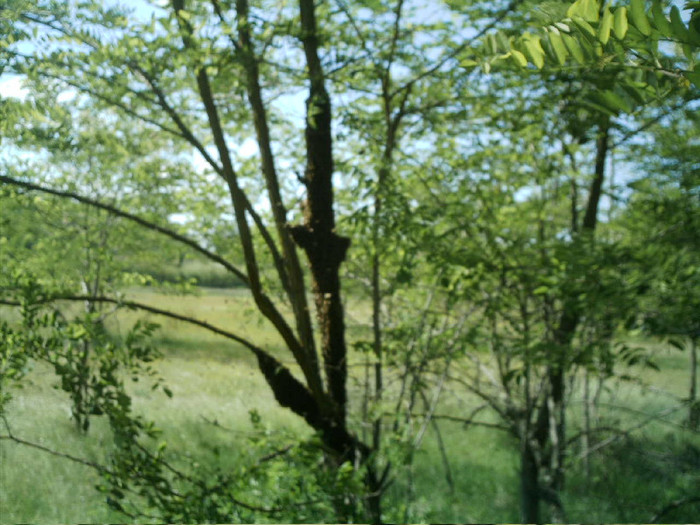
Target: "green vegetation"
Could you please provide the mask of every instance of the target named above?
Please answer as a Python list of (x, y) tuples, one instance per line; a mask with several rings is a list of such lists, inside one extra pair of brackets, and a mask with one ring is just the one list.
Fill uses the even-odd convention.
[[(700, 185), (698, 125), (700, 2), (572, 0), (435, 0), (428, 6), (417, 0), (132, 0), (6, 0), (0, 8), (0, 425), (3, 464), (1, 521), (102, 519), (168, 523), (492, 521), (691, 521), (698, 508), (698, 358), (700, 294)], [(19, 494), (48, 483), (52, 502), (33, 505)]]
[[(156, 367), (173, 391), (172, 399), (140, 382), (128, 386), (138, 412), (154, 415), (173, 454), (191, 456), (203, 466), (235, 468), (236, 464), (263, 455), (249, 442), (256, 434), (248, 413), (255, 411), (262, 415), (266, 431), (282, 443), (292, 444), (295, 437), (310, 436), (302, 420), (277, 406), (252, 362), (239, 346), (195, 328), (164, 320), (153, 341), (165, 352)], [(410, 469), (403, 469), (387, 493), (387, 505), (397, 513), (391, 519), (430, 522), (484, 522), (487, 518), (499, 522), (518, 521), (517, 456), (505, 434), (493, 430), (439, 419), (442, 440), (449, 455), (451, 481), (447, 480), (445, 468), (434, 432), (429, 432)], [(603, 447), (593, 460), (591, 478), (586, 478), (581, 460), (575, 462), (565, 498), (570, 521), (621, 522), (647, 522), (663, 509), (659, 502), (677, 502), (684, 493), (692, 494), (700, 464), (700, 440), (697, 435), (678, 428), (684, 417), (678, 409)], [(18, 444), (1, 442), (3, 494), (2, 523), (29, 521), (36, 523), (91, 521), (107, 523), (124, 518), (104, 505), (104, 496), (93, 489), (101, 478), (89, 468)], [(5, 410), (17, 437), (33, 437), (40, 445), (92, 461), (104, 461), (111, 448), (110, 432), (104, 420), (96, 418), (88, 436), (76, 431), (70, 419), (70, 402), (66, 395), (52, 387), (57, 382), (52, 371), (40, 364), (34, 367)], [(666, 344), (641, 343), (654, 348), (660, 370), (643, 373), (644, 387), (624, 382), (611, 388), (600, 408), (603, 421), (615, 421), (620, 428), (634, 428), (650, 416), (678, 407), (674, 397), (686, 394), (687, 357)], [(232, 316), (228, 314), (249, 309), (250, 302), (242, 293), (205, 288), (196, 296), (172, 296), (134, 288), (129, 295), (155, 307), (176, 303), (179, 311), (221, 322), (235, 318), (236, 328), (261, 330), (251, 313)], [(443, 397), (437, 412), (454, 415), (468, 413), (478, 400), (454, 390)], [(666, 513), (663, 522), (689, 522), (696, 515), (697, 507), (690, 505)], [(134, 313), (121, 313), (115, 325), (126, 326), (134, 321)], [(413, 498), (407, 499), (409, 475), (413, 480)], [(582, 411), (579, 403), (572, 403), (572, 416)], [(271, 342), (275, 335), (267, 329)]]

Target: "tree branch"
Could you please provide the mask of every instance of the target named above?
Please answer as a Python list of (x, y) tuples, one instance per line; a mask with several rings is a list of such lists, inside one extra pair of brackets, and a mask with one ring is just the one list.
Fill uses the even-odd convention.
[[(304, 349), (287, 321), (267, 295), (263, 291), (253, 238), (246, 217), (248, 199), (239, 184), (237, 174), (234, 168), (217, 106), (215, 102), (209, 76), (203, 63), (194, 64), (198, 92), (205, 109), (210, 127), (223, 169), (223, 177), (228, 186), (240, 239), (251, 289), (256, 305), (262, 314), (270, 321), (281, 336), (297, 362), (301, 367), (309, 384), (313, 383), (313, 375), (308, 367)], [(187, 50), (193, 50), (197, 47), (193, 37), (193, 26), (180, 14), (185, 5), (185, 0), (173, 0), (172, 5), (180, 27), (183, 44)]]
[[(0, 435), (0, 440), (7, 440), (42, 451), (51, 455), (69, 460), (92, 468), (102, 473), (109, 474), (115, 478), (120, 478), (119, 474), (97, 463), (72, 455), (54, 450), (39, 444), (24, 440), (13, 435), (6, 418), (2, 416), (7, 431), (7, 435)], [(207, 490), (207, 486), (204, 481), (193, 478), (175, 468), (161, 458), (157, 460), (168, 470), (177, 477), (202, 488)], [(284, 508), (270, 508), (260, 507), (246, 503), (229, 495), (228, 496), (233, 503), (248, 510), (269, 514), (275, 514), (284, 511)], [(148, 449), (137, 443), (138, 448), (150, 458), (156, 459)], [(136, 516), (122, 509), (118, 510), (131, 518), (136, 518)], [(291, 447), (291, 445), (277, 454), (280, 455), (288, 451)], [(268, 457), (264, 455), (263, 460), (275, 458), (274, 456)], [(316, 501), (308, 503), (305, 502), (299, 505), (304, 506)], [(181, 495), (173, 492), (173, 495), (182, 497)]]
[(431, 67), (416, 76), (401, 86), (396, 88), (391, 94), (392, 98), (397, 93), (411, 86), (422, 79), (436, 72), (449, 61), (457, 56), (475, 41), (482, 37), (490, 30), (496, 26), (510, 13), (520, 4), (525, 0), (514, 0), (487, 25), (474, 36), (461, 44)]
[[(44, 304), (56, 301), (87, 301), (112, 304), (129, 308), (141, 310), (198, 326), (216, 334), (235, 341), (257, 354), (257, 352), (266, 352), (246, 339), (233, 333), (206, 322), (197, 319), (193, 317), (147, 305), (139, 302), (104, 296), (58, 294), (41, 298), (35, 302)], [(0, 304), (10, 306), (21, 306), (21, 302), (14, 300), (0, 298)]]
[[(94, 302), (110, 303), (141, 310), (188, 323), (200, 327), (237, 342), (252, 351), (257, 359), (260, 370), (273, 391), (275, 397), (281, 406), (288, 408), (298, 415), (302, 417), (314, 428), (329, 431), (322, 420), (319, 406), (307, 388), (295, 378), (289, 369), (269, 353), (244, 338), (203, 321), (184, 315), (136, 302), (101, 296), (96, 297), (83, 295), (75, 295), (60, 294), (36, 300), (39, 303), (47, 303), (60, 300), (73, 301), (84, 301), (89, 299)], [(0, 305), (21, 306), (19, 301), (0, 298)]]
[(665, 117), (677, 110), (682, 108), (698, 98), (696, 95), (689, 100), (684, 100), (680, 103), (669, 108), (640, 126), (626, 133), (609, 148), (614, 149), (621, 145), (631, 138), (653, 126), (655, 124), (659, 122)]
[(12, 432), (8, 422), (5, 416), (0, 416), (2, 419), (6, 429), (7, 433), (6, 435), (0, 435), (0, 440), (7, 440), (26, 446), (40, 450), (54, 456), (63, 458), (92, 468), (100, 472), (114, 475), (116, 474), (106, 467), (95, 462), (89, 460), (51, 449), (42, 445), (24, 440), (15, 436)]
[(140, 114), (122, 103), (98, 92), (93, 89), (84, 86), (56, 75), (43, 71), (38, 71), (38, 75), (48, 78), (58, 80), (73, 88), (77, 89), (79, 92), (87, 94), (96, 98), (107, 104), (118, 108), (127, 114), (141, 121), (154, 126), (163, 131), (177, 137), (186, 139), (186, 137), (176, 130), (168, 127), (160, 123), (153, 119)]
[(104, 210), (112, 214), (132, 221), (150, 230), (155, 231), (188, 246), (209, 259), (221, 265), (242, 281), (246, 286), (250, 286), (248, 278), (244, 273), (224, 258), (215, 253), (208, 250), (192, 240), (167, 228), (156, 224), (133, 214), (119, 209), (115, 207), (73, 192), (59, 190), (16, 179), (0, 174), (0, 182), (24, 188), (29, 190), (41, 192), (64, 198), (75, 200), (84, 204)]
[[(287, 292), (294, 314), (298, 331), (308, 364), (303, 364), (311, 375), (309, 384), (314, 394), (320, 399), (323, 389), (319, 371), (312, 325), (307, 300), (303, 274), (296, 247), (288, 229), (286, 208), (282, 199), (272, 146), (266, 109), (263, 101), (258, 62), (253, 47), (248, 16), (249, 10), (248, 0), (236, 0), (238, 43), (231, 37), (234, 47), (240, 51), (246, 76), (247, 97), (252, 113), (261, 160), (261, 168), (265, 181), (276, 227), (284, 256), (277, 268), (279, 276)], [(226, 22), (217, 0), (212, 0), (215, 10), (221, 21)]]
[(652, 517), (649, 521), (649, 523), (658, 523), (660, 519), (670, 512), (682, 506), (693, 503), (700, 503), (700, 497), (685, 497), (674, 501), (670, 503), (663, 508)]
[[(412, 417), (429, 417), (435, 420), (442, 420), (460, 423), (465, 425), (476, 425), (508, 432), (512, 432), (511, 428), (507, 426), (489, 422), (479, 421), (469, 418), (465, 418), (444, 414), (439, 414), (415, 413), (411, 413)], [(395, 417), (395, 414), (389, 413), (385, 413), (385, 417)]]
[(306, 164), (305, 174), (307, 197), (304, 225), (290, 228), (291, 235), (298, 246), (305, 251), (310, 266), (322, 347), (327, 389), (334, 404), (334, 410), (337, 414), (337, 423), (345, 431), (347, 403), (347, 353), (339, 271), (350, 243), (348, 238), (339, 236), (335, 230), (335, 216), (333, 208), (333, 151), (331, 99), (326, 89), (324, 69), (320, 60), (315, 7), (313, 0), (299, 0), (299, 11), (301, 26), (301, 39), (308, 69), (309, 93), (306, 103), (307, 110), (305, 128)]

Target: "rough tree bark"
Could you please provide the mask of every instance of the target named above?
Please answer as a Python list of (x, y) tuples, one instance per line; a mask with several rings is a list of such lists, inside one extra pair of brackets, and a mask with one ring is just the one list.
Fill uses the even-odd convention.
[(539, 474), (538, 464), (531, 443), (525, 438), (521, 439), (520, 462), (520, 499), (521, 521), (524, 523), (541, 523), (539, 508), (540, 497)]
[[(325, 76), (319, 57), (315, 7), (312, 0), (300, 0), (301, 38), (306, 59), (309, 88), (305, 134), (306, 166), (303, 182), (307, 190), (303, 225), (288, 225), (275, 168), (266, 114), (262, 99), (257, 61), (254, 53), (249, 26), (247, 0), (236, 0), (236, 16), (238, 39), (230, 41), (242, 59), (248, 98), (261, 154), (261, 164), (276, 227), (282, 248), (282, 257), (277, 269), (291, 304), (296, 323), (296, 334), (263, 292), (255, 250), (246, 215), (250, 210), (232, 163), (206, 69), (202, 64), (196, 72), (197, 87), (206, 111), (210, 127), (222, 166), (221, 174), (229, 189), (244, 255), (248, 282), (258, 308), (272, 323), (283, 338), (302, 371), (306, 384), (299, 381), (286, 367), (266, 353), (256, 352), (259, 367), (279, 404), (301, 416), (317, 431), (337, 464), (347, 461), (367, 460), (371, 450), (348, 431), (346, 422), (347, 402), (347, 349), (345, 339), (345, 322), (341, 295), (340, 270), (350, 243), (349, 239), (336, 234), (333, 189), (333, 154), (331, 129), (332, 115), (330, 98), (325, 86)], [(306, 299), (303, 275), (294, 244), (300, 247), (307, 256), (311, 276), (320, 340), (325, 383), (322, 378)], [(379, 480), (370, 467), (366, 479), (368, 512), (373, 523), (381, 520)], [(195, 47), (192, 28), (185, 17), (178, 16), (184, 45), (188, 50)], [(213, 10), (223, 23), (224, 14), (216, 0), (212, 0)], [(176, 14), (184, 8), (184, 0), (172, 0)]]

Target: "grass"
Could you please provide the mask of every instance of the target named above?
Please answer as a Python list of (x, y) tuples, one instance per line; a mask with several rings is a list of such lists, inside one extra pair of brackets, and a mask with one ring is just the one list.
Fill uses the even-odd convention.
[(156, 281), (166, 283), (177, 283), (193, 281), (200, 286), (206, 287), (229, 288), (236, 288), (244, 285), (239, 280), (229, 272), (215, 263), (207, 260), (191, 259), (187, 259), (181, 265), (169, 264), (163, 264), (162, 260), (155, 264), (145, 265), (140, 268), (138, 267), (133, 270), (152, 276)]
[[(165, 354), (156, 367), (174, 394), (171, 400), (142, 381), (130, 384), (136, 410), (157, 421), (172, 452), (191, 455), (204, 464), (233, 468), (247, 451), (245, 447), (251, 428), (249, 411), (256, 409), (270, 427), (309, 436), (309, 430), (302, 420), (277, 405), (249, 353), (237, 344), (192, 326), (152, 316), (162, 326), (155, 341)], [(440, 427), (454, 487), (449, 485), (435, 432), (430, 428), (411, 468), (396, 466), (394, 482), (386, 496), (387, 519), (394, 521), (461, 522), (514, 522), (518, 520), (518, 460), (516, 444), (507, 436), (491, 429), (441, 422)], [(685, 414), (681, 412), (669, 416), (671, 424), (654, 423), (609, 445), (593, 458), (590, 477), (585, 477), (581, 463), (570, 471), (564, 498), (570, 520), (589, 522), (646, 522), (665, 505), (685, 495), (699, 492), (700, 438), (675, 426)], [(121, 522), (125, 517), (109, 510), (94, 486), (99, 480), (96, 474), (87, 467), (18, 444), (0, 441), (0, 523)], [(78, 433), (70, 419), (68, 396), (51, 387), (55, 382), (51, 369), (36, 365), (8, 407), (7, 415), (16, 436), (93, 461), (103, 461), (112, 446), (108, 430), (98, 417), (86, 437)], [(167, 295), (146, 289), (130, 290), (128, 298), (194, 316), (256, 340), (286, 362), (290, 360), (276, 334), (255, 314), (251, 300), (242, 290), (207, 290), (198, 296)], [(631, 426), (642, 417), (634, 411), (659, 411), (671, 405), (671, 399), (632, 383), (621, 382), (606, 392), (601, 417), (617, 419), (623, 426)], [(687, 355), (651, 345), (662, 372), (644, 371), (643, 380), (679, 396), (687, 395)], [(442, 410), (465, 414), (475, 401), (455, 391), (446, 396)], [(698, 522), (700, 505), (681, 506), (665, 515), (663, 521)], [(113, 329), (129, 327), (139, 316), (134, 312), (122, 312), (111, 322)], [(575, 426), (579, 407), (572, 405), (571, 424)], [(362, 308), (349, 307), (356, 315)], [(611, 408), (625, 406), (625, 411)]]

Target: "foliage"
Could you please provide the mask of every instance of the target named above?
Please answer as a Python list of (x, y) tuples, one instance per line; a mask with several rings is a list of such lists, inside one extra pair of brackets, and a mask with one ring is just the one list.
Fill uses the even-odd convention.
[[(612, 236), (600, 219), (612, 150), (654, 122), (644, 120), (673, 98), (681, 107), (697, 96), (698, 7), (689, 2), (689, 20), (655, 2), (648, 13), (642, 0), (611, 6), (592, 0), (546, 4), (534, 14), (515, 11), (524, 1), (494, 6), (441, 4), (435, 18), (414, 2), (276, 3), (214, 0), (195, 4), (181, 0), (130, 10), (117, 4), (13, 0), (3, 5), (1, 66), (27, 80), (27, 101), (4, 101), (2, 131), (8, 152), (2, 167), (4, 264), (39, 278), (29, 286), (4, 277), (2, 301), (24, 308), (23, 329), (4, 324), (3, 367), (19, 378), (32, 358), (50, 362), (73, 400), (75, 418), (87, 429), (91, 415), (106, 414), (116, 444), (108, 466), (98, 466), (110, 504), (127, 515), (173, 521), (223, 521), (274, 518), (382, 521), (382, 499), (395, 465), (409, 466), (430, 425), (440, 397), (452, 381), (479, 396), (500, 418), (494, 427), (507, 430), (520, 446), (523, 519), (538, 522), (541, 498), (553, 505), (552, 518), (564, 519), (561, 497), (569, 455), (567, 408), (580, 373), (606, 380), (622, 365), (653, 362), (632, 347), (612, 345), (616, 333), (634, 314), (637, 290), (627, 261), (634, 249)], [(234, 341), (251, 354), (277, 402), (305, 421), (315, 438), (248, 470), (198, 472), (195, 462), (171, 463), (153, 425), (132, 411), (122, 375), (156, 355), (145, 341), (154, 328), (140, 323), (120, 342), (106, 328), (101, 304), (132, 308), (189, 323)], [(132, 283), (153, 283), (149, 270), (194, 257), (219, 265), (245, 289), (276, 338), (275, 344), (181, 313), (130, 300), (120, 292)], [(371, 305), (367, 330), (353, 345), (365, 358), (359, 417), (352, 413), (347, 322), (341, 284), (350, 276), (363, 283)], [(308, 95), (303, 116), (290, 112), (301, 89)], [(72, 315), (61, 301), (85, 303), (85, 315)], [(261, 487), (281, 485), (279, 492), (262, 499)], [(261, 438), (264, 452), (276, 446)], [(299, 501), (307, 493), (319, 502)]]

